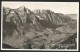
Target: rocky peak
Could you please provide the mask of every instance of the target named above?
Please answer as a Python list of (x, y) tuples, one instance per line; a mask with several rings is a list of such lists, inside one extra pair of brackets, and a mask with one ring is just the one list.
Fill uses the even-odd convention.
[[(40, 47), (44, 43), (46, 49), (46, 45), (48, 48), (50, 44), (47, 44), (51, 42), (50, 41), (53, 43), (56, 43), (57, 41), (64, 40), (67, 34), (66, 34), (67, 32), (70, 36), (71, 35), (70, 32), (72, 33), (76, 32), (75, 28), (77, 23), (73, 22), (71, 18), (63, 14), (59, 13), (55, 13), (52, 11), (48, 9), (46, 10), (38, 10), (32, 11), (27, 8), (23, 6), (20, 7), (16, 9), (4, 8), (2, 8), (6, 10), (3, 10), (3, 21), (4, 19), (3, 23), (4, 21), (3, 26), (3, 36), (5, 39), (4, 38), (3, 43), (10, 45), (17, 48), (25, 48), (25, 46), (28, 47), (30, 47), (27, 45), (31, 44), (32, 47), (32, 43), (28, 43), (29, 41), (32, 42), (33, 42), (34, 47), (36, 45), (36, 47)], [(34, 44), (36, 43), (39, 42), (39, 44)], [(25, 45), (25, 41), (27, 41), (26, 44)], [(30, 40), (28, 41), (26, 40)], [(44, 41), (45, 39), (45, 43)], [(64, 25), (65, 24), (67, 25)], [(37, 46), (38, 45), (40, 46)]]
[(30, 14), (31, 12), (29, 9), (24, 6), (22, 6), (16, 9), (22, 13), (25, 13)]
[(54, 12), (48, 9), (43, 9), (39, 10), (41, 9), (37, 9), (32, 11), (35, 13), (46, 13), (50, 12), (54, 13)]

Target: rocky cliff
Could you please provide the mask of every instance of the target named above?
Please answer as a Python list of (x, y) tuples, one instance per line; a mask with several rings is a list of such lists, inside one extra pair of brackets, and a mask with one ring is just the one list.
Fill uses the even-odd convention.
[(32, 11), (29, 9), (24, 7), (20, 7), (16, 9), (12, 9), (4, 7), (3, 8), (3, 43), (6, 44), (7, 44), (13, 47), (18, 48), (33, 49), (33, 48), (42, 49), (50, 48), (50, 46), (48, 45), (55, 44), (57, 42), (64, 40), (66, 37), (72, 35), (77, 32), (77, 24), (76, 20), (74, 20), (70, 17), (61, 13), (55, 13), (52, 11), (48, 9), (46, 10), (42, 9), (44, 10), (36, 10)]

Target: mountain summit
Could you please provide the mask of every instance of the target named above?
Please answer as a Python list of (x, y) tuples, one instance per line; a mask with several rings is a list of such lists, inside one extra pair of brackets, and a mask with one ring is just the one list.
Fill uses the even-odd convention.
[[(10, 45), (13, 47), (18, 48), (26, 48), (26, 49), (30, 46), (27, 45), (33, 46), (30, 48), (38, 48), (42, 47), (49, 48), (51, 47), (48, 47), (50, 42), (51, 42), (51, 41), (56, 43), (58, 41), (63, 39), (67, 36), (74, 34), (76, 31), (76, 26), (77, 28), (76, 23), (77, 23), (76, 20), (74, 20), (70, 17), (61, 13), (56, 13), (48, 9), (46, 11), (45, 9), (41, 10), (36, 10), (32, 11), (29, 9), (23, 6), (20, 7), (16, 9), (12, 9), (4, 7), (3, 10), (3, 43)], [(38, 43), (39, 45), (36, 44)], [(26, 47), (25, 46), (26, 43)], [(72, 32), (69, 32), (70, 31)], [(68, 34), (70, 35), (67, 35)]]

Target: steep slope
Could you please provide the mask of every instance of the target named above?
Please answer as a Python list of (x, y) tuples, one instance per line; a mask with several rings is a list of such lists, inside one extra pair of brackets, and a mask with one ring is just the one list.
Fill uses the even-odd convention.
[(71, 35), (77, 31), (76, 24), (77, 24), (76, 20), (71, 19), (71, 18), (66, 15), (59, 13), (54, 13), (53, 11), (47, 10), (36, 10), (32, 11), (27, 8), (26, 9), (23, 5), (22, 7), (20, 7), (16, 9), (5, 8), (4, 6), (3, 11), (3, 43), (6, 44), (7, 44), (13, 47), (18, 48), (32, 49), (34, 48), (41, 49), (45, 49), (43, 48), (47, 49), (47, 48), (49, 49), (50, 48), (49, 45), (54, 44), (57, 42), (64, 40), (66, 37), (67, 36)]
[(47, 9), (48, 10), (36, 10), (32, 11), (36, 14), (36, 17), (37, 15), (39, 19), (43, 18), (41, 19), (44, 20), (51, 22), (53, 24), (61, 24), (66, 23), (72, 20), (71, 17), (68, 16), (60, 13), (54, 13), (54, 12)]

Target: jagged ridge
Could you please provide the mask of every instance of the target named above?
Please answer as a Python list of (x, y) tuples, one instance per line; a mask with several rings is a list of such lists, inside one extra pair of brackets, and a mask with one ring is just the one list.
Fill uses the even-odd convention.
[[(53, 41), (53, 42), (60, 40), (57, 38), (57, 36), (61, 38), (59, 39), (64, 39), (62, 38), (66, 37), (66, 32), (68, 32), (70, 29), (70, 31), (74, 29), (75, 30), (69, 33), (74, 33), (76, 32), (75, 28), (76, 30), (76, 27), (74, 20), (67, 16), (63, 14), (59, 13), (54, 13), (53, 11), (47, 10), (38, 10), (32, 11), (27, 8), (23, 7), (20, 7), (16, 9), (5, 8), (4, 6), (3, 11), (3, 35), (6, 40), (4, 39), (5, 40), (4, 43), (5, 41), (7, 45), (8, 44), (14, 47), (16, 46), (16, 47), (17, 48), (25, 48), (23, 47), (18, 47), (21, 45), (23, 46), (26, 46), (21, 44), (24, 43), (23, 44), (25, 43), (23, 42), (29, 40), (27, 39), (27, 40), (23, 38), (29, 37), (28, 38), (30, 38), (32, 42), (35, 42), (40, 41), (39, 45), (40, 44), (38, 47), (41, 45), (41, 46), (45, 44), (45, 48), (49, 48), (47, 44), (51, 42), (49, 41)], [(11, 45), (12, 41), (11, 43), (7, 42), (6, 42), (9, 38), (6, 38), (6, 37), (9, 36), (13, 36), (9, 39), (11, 39), (10, 41), (15, 39), (15, 37), (19, 38), (15, 40), (17, 41), (13, 42), (15, 41), (12, 42), (15, 44), (12, 44)], [(66, 31), (64, 35), (62, 34), (64, 30), (59, 30), (62, 29), (66, 29)], [(35, 37), (38, 38), (36, 37), (41, 37), (41, 41), (39, 38), (36, 40), (35, 41)], [(73, 27), (75, 24), (75, 26), (75, 27), (71, 28), (72, 27), (71, 25), (73, 21)], [(41, 42), (44, 40), (47, 40), (46, 43)], [(60, 33), (60, 35), (54, 35), (52, 34), (57, 34)], [(21, 43), (20, 42), (19, 45), (15, 46), (17, 45), (14, 45), (19, 43), (20, 41)], [(32, 43), (36, 45), (36, 47), (38, 46), (34, 43)], [(54, 40), (53, 39), (53, 37), (55, 37)], [(18, 40), (21, 39), (23, 40)], [(16, 43), (14, 42), (17, 42), (17, 43)], [(48, 37), (45, 37), (46, 36)]]

